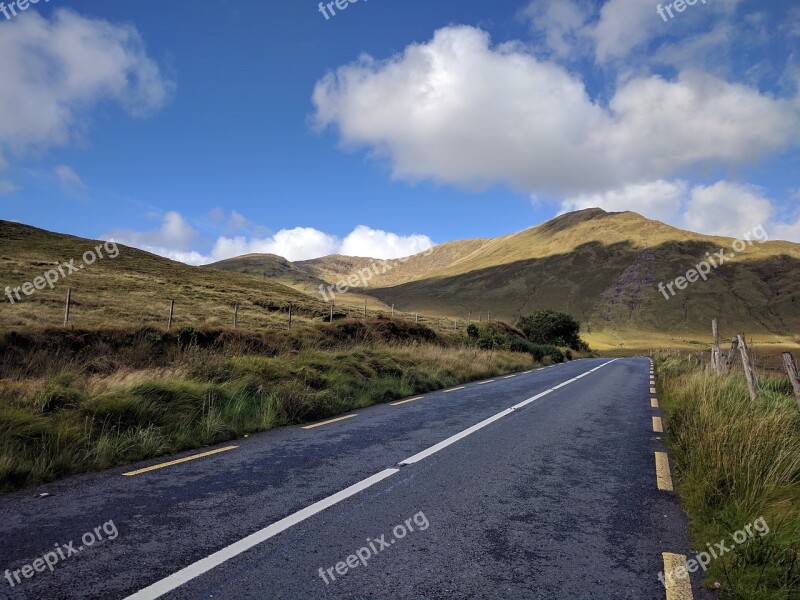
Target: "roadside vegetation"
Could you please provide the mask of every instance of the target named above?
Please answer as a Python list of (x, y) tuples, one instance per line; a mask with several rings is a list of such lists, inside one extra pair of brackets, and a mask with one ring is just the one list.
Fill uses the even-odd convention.
[(0, 335), (0, 491), (5, 492), (82, 472), (100, 470), (148, 458), (235, 439), (254, 432), (331, 417), (343, 412), (475, 380), (529, 369), (536, 365), (532, 353), (508, 348), (486, 348), (443, 336), (420, 324), (400, 320), (374, 319), (365, 321), (344, 320), (331, 325), (301, 326), (291, 331), (254, 333), (239, 330), (182, 328), (169, 333), (154, 328), (91, 330), (31, 330)]
[(659, 392), (666, 418), (667, 434), (677, 487), (690, 521), (690, 532), (695, 551), (702, 551), (762, 516), (771, 530), (763, 538), (758, 536), (711, 563), (705, 579), (706, 585), (721, 584), (721, 598), (728, 600), (794, 600), (800, 598), (800, 414), (787, 379), (760, 379), (760, 399), (756, 403), (750, 400), (743, 375), (735, 374), (724, 378), (688, 365), (685, 358), (663, 352), (655, 360), (659, 381)]

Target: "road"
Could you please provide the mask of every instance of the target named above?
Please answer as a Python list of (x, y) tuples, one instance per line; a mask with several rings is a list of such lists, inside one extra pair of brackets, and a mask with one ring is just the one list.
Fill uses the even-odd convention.
[[(668, 595), (656, 575), (665, 568), (662, 552), (690, 555), (685, 520), (676, 495), (658, 488), (654, 455), (667, 450), (655, 429), (647, 358), (582, 360), (428, 394), (402, 402), (371, 407), (313, 427), (288, 427), (215, 448), (69, 479), (0, 498), (0, 569), (9, 569), (0, 589), (7, 598), (42, 599), (330, 599), (665, 599)], [(54, 565), (26, 578), (20, 568), (51, 551), (61, 551)], [(694, 580), (694, 598), (712, 597), (699, 590)]]

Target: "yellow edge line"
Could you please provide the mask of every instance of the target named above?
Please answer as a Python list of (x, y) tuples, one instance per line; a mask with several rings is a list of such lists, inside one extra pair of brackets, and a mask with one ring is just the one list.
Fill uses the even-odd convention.
[(357, 412), (356, 414), (349, 415), (310, 425), (302, 427), (302, 429), (307, 430), (313, 429), (319, 427), (338, 422), (358, 416)]
[(194, 455), (155, 465), (134, 471), (121, 474), (124, 476), (133, 476), (157, 470), (171, 466), (191, 461), (231, 450), (238, 448), (238, 446), (230, 446)]
[(658, 400), (655, 398), (651, 398), (651, 408), (659, 408)]
[(462, 387), (459, 387), (447, 390), (444, 390), (443, 393), (450, 393), (461, 390), (465, 389), (465, 386), (460, 386)]
[(486, 381), (480, 382), (476, 385), (483, 385), (497, 381), (493, 379)]
[(652, 421), (653, 431), (656, 433), (662, 433), (664, 432), (663, 427), (663, 423), (661, 417), (652, 417)]
[(690, 580), (688, 575), (687, 562), (686, 556), (664, 552), (662, 554), (664, 565), (664, 584), (666, 588), (666, 596), (667, 600), (693, 600), (693, 595)]
[(401, 401), (393, 403), (390, 403), (390, 406), (399, 406), (408, 403), (416, 401), (424, 398), (424, 396), (420, 396), (418, 397), (417, 397)]
[(667, 454), (663, 452), (655, 452), (655, 458), (657, 481), (658, 489), (662, 491), (674, 491), (669, 462)]

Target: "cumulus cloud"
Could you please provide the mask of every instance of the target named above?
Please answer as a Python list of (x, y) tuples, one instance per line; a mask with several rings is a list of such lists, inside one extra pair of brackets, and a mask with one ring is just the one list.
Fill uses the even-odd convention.
[(104, 239), (117, 242), (189, 264), (202, 264), (207, 261), (203, 255), (190, 249), (192, 245), (198, 238), (198, 234), (194, 227), (178, 212), (171, 211), (163, 215), (161, 225), (155, 230), (143, 232), (130, 229), (115, 229), (105, 234)]
[(245, 254), (260, 253), (274, 254), (292, 261), (314, 258), (335, 253), (338, 246), (338, 241), (336, 237), (310, 227), (298, 227), (291, 229), (284, 229), (271, 236), (261, 239), (251, 239), (241, 236), (233, 238), (223, 237), (219, 238), (212, 249), (211, 260), (221, 260)]
[(561, 203), (562, 212), (595, 207), (614, 212), (631, 211), (668, 223), (680, 228), (710, 234), (738, 238), (759, 225), (765, 226), (773, 239), (781, 239), (800, 242), (800, 221), (788, 222), (779, 218), (776, 202), (767, 197), (763, 189), (757, 186), (724, 180), (708, 185), (691, 186), (685, 181), (659, 181), (628, 185), (616, 190), (595, 194), (583, 194), (568, 198)]
[[(175, 211), (164, 214), (160, 227), (151, 231), (141, 232), (128, 229), (117, 229), (105, 234), (105, 238), (192, 265), (200, 265), (248, 254), (274, 254), (292, 261), (304, 260), (335, 254), (385, 259), (399, 258), (423, 252), (435, 244), (428, 236), (418, 234), (404, 235), (374, 229), (360, 225), (343, 239), (308, 226), (281, 230), (272, 235), (259, 237), (242, 235), (233, 237), (222, 235), (217, 238), (207, 255), (195, 249), (200, 243), (200, 233), (181, 215)], [(212, 211), (212, 217), (217, 216), (219, 227), (230, 227), (230, 222), (251, 224), (243, 216), (234, 211), (228, 219), (220, 211)]]
[(767, 225), (773, 214), (773, 203), (763, 195), (763, 191), (755, 186), (721, 181), (709, 186), (697, 186), (692, 190), (691, 197), (682, 219), (685, 226), (689, 229), (733, 237), (738, 237), (760, 224)]
[(591, 35), (594, 39), (596, 47), (596, 55), (598, 62), (604, 62), (611, 59), (624, 57), (633, 49), (645, 42), (652, 37), (656, 27), (664, 25), (657, 17), (654, 6), (650, 2), (639, 0), (608, 0), (601, 9), (599, 20), (591, 29)]
[(349, 256), (389, 259), (401, 258), (423, 252), (433, 246), (432, 240), (427, 235), (414, 235), (404, 236), (359, 225), (343, 240), (337, 253)]
[(633, 77), (620, 85), (606, 107), (591, 99), (580, 79), (557, 64), (540, 60), (514, 43), (492, 47), (487, 33), (467, 26), (441, 28), (428, 43), (410, 45), (403, 53), (382, 62), (366, 56), (331, 73), (317, 83), (313, 96), (318, 126), (336, 128), (344, 147), (364, 148), (389, 161), (395, 177), (413, 180), (427, 179), (471, 188), (502, 184), (533, 194), (571, 194), (617, 188), (634, 182), (665, 179), (699, 165), (737, 165), (754, 161), (792, 145), (800, 132), (797, 109), (790, 101), (777, 99), (747, 86), (729, 83), (704, 72), (685, 72), (670, 80), (655, 76)]
[(596, 194), (582, 194), (568, 198), (562, 203), (562, 212), (566, 212), (591, 208), (600, 208), (612, 212), (634, 211), (665, 222), (673, 221), (687, 200), (688, 184), (684, 181), (673, 181), (657, 180), (657, 181), (639, 184), (631, 184), (621, 188)]
[(72, 11), (61, 9), (49, 20), (32, 11), (2, 25), (0, 40), (0, 131), (0, 150), (22, 153), (31, 150), (39, 151), (69, 142), (85, 128), (84, 114), (101, 101), (112, 100), (123, 106), (129, 114), (135, 117), (145, 116), (161, 108), (172, 93), (175, 85), (163, 76), (157, 64), (148, 56), (143, 42), (136, 29), (131, 26), (113, 25), (104, 20), (86, 18)]
[(589, 40), (587, 25), (591, 15), (590, 6), (585, 2), (578, 2), (574, 0), (535, 0), (525, 7), (521, 12), (522, 19), (528, 22), (532, 31), (542, 40), (542, 48), (563, 59), (568, 58), (584, 47)]

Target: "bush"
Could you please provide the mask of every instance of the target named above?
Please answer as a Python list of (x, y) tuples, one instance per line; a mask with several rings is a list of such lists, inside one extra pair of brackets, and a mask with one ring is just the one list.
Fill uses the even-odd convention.
[(527, 337), (533, 343), (567, 347), (577, 351), (588, 351), (588, 345), (579, 337), (580, 323), (568, 314), (549, 310), (542, 310), (528, 316), (520, 317), (515, 324)]

